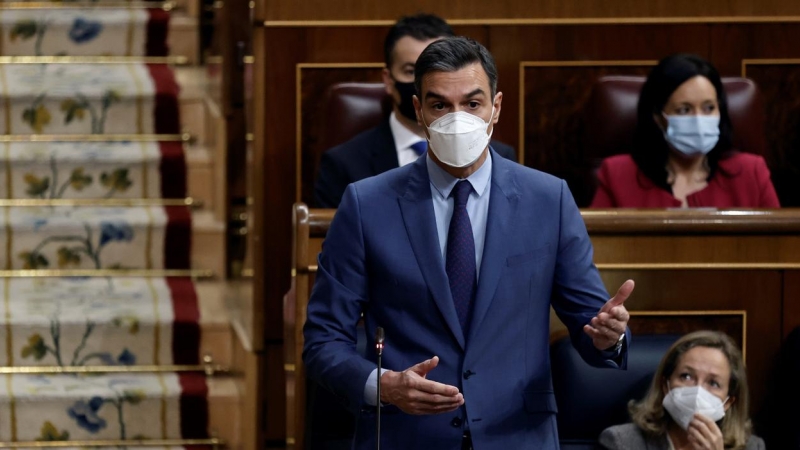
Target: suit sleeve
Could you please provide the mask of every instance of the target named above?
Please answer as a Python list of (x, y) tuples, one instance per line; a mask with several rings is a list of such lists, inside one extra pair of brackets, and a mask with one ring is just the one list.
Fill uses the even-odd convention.
[(307, 309), (307, 320), (303, 329), (304, 339), (303, 360), (306, 366), (308, 375), (334, 394), (351, 411), (358, 412), (364, 403), (364, 385), (375, 366), (356, 352), (357, 333), (356, 328), (366, 301), (367, 283), (364, 245), (358, 199), (354, 184), (347, 188), (342, 202), (331, 225), (318, 260), (318, 270), (315, 283)]
[(621, 442), (621, 435), (617, 432), (615, 427), (611, 427), (604, 430), (601, 434), (598, 441), (599, 448), (605, 450), (623, 450), (625, 447), (623, 442)]
[(608, 182), (609, 176), (607, 163), (604, 161), (601, 166), (600, 170), (598, 172), (598, 185), (592, 202), (590, 206), (592, 208), (611, 208), (616, 207), (613, 198), (613, 196), (608, 186)]
[(766, 208), (780, 208), (780, 204), (775, 190), (771, 180), (771, 174), (763, 158), (758, 158), (755, 170), (760, 195), (759, 202), (759, 207)]
[(330, 150), (323, 153), (320, 162), (319, 170), (317, 176), (314, 187), (315, 206), (319, 208), (338, 208), (346, 188), (351, 181), (348, 177), (341, 161)]
[(583, 327), (590, 322), (609, 299), (603, 283), (593, 261), (593, 248), (583, 220), (566, 183), (561, 180), (560, 231), (554, 281), (553, 296), (551, 303), (555, 311), (569, 331), (572, 344), (587, 363), (596, 367), (626, 368), (627, 360), (627, 351), (630, 341), (630, 332), (626, 329), (626, 341), (628, 345), (624, 345), (621, 353), (617, 359), (618, 363), (604, 357), (602, 352), (595, 348), (590, 337), (583, 331)]

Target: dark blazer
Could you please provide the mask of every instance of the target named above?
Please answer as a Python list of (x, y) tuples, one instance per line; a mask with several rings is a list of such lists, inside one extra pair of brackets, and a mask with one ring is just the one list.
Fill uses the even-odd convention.
[[(492, 151), (492, 178), (484, 250), (468, 336), (461, 331), (439, 246), (426, 159), (349, 185), (328, 232), (319, 260), (316, 282), (308, 304), (303, 357), (308, 375), (334, 394), (357, 417), (354, 449), (373, 449), (375, 442), (374, 407), (367, 407), (363, 400), (365, 384), (375, 365), (374, 351), (356, 351), (356, 329), (363, 314), (368, 349), (373, 349), (376, 326), (384, 327), (387, 346), (382, 358), (385, 369), (402, 370), (437, 354), (441, 361), (427, 378), (460, 388), (467, 403), (452, 413), (423, 416), (407, 415), (391, 405), (382, 408), (382, 447), (387, 450), (427, 449), (460, 450), (465, 416), (476, 448), (483, 450), (557, 449), (556, 410), (549, 359), (549, 325), (551, 304), (570, 332), (573, 344), (586, 362), (596, 367), (620, 367), (597, 350), (582, 329), (597, 313), (609, 297), (592, 260), (592, 246), (579, 211), (564, 181), (507, 160)], [(627, 353), (624, 349), (619, 362), (626, 368)]]
[[(604, 430), (599, 439), (601, 448), (607, 450), (669, 450), (669, 443), (667, 437), (663, 436), (656, 438), (645, 435), (640, 428), (634, 424), (631, 423), (623, 425), (615, 426)], [(755, 436), (751, 436), (745, 446), (745, 450), (765, 450), (765, 445), (763, 440)]]
[[(315, 207), (324, 208), (337, 208), (348, 184), (379, 174), (398, 167), (399, 165), (395, 143), (388, 119), (376, 127), (363, 132), (346, 142), (325, 151), (322, 155), (314, 189), (315, 201)], [(516, 155), (513, 148), (497, 141), (493, 140), (490, 145), (499, 155), (510, 160), (516, 161)]]

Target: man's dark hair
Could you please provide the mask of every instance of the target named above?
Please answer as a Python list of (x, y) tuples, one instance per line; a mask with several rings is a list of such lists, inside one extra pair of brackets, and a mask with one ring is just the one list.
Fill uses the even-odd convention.
[(671, 187), (667, 182), (668, 176), (666, 168), (669, 151), (663, 132), (654, 120), (654, 115), (659, 116), (675, 90), (686, 81), (696, 76), (702, 76), (709, 80), (715, 89), (719, 106), (720, 120), (719, 127), (720, 135), (717, 145), (706, 155), (709, 168), (709, 181), (717, 171), (724, 175), (728, 175), (721, 171), (718, 162), (730, 155), (732, 148), (732, 127), (729, 115), (727, 97), (718, 71), (706, 60), (696, 55), (688, 54), (675, 54), (662, 59), (651, 71), (641, 90), (637, 110), (637, 124), (634, 137), (634, 146), (630, 154), (640, 170), (657, 186), (671, 192)]
[(488, 77), (492, 99), (497, 91), (497, 81), (498, 77), (497, 70), (493, 57), (483, 45), (469, 38), (463, 37), (452, 37), (442, 39), (432, 43), (421, 53), (415, 65), (415, 76), (414, 82), (418, 94), (422, 95), (421, 83), (424, 76), (431, 72), (454, 72), (474, 63), (480, 63)]
[(387, 68), (391, 67), (394, 49), (397, 41), (404, 37), (409, 36), (417, 40), (422, 41), (443, 37), (450, 37), (455, 35), (452, 29), (442, 18), (435, 15), (429, 14), (419, 14), (411, 16), (405, 16), (399, 19), (392, 27), (389, 31), (385, 39), (384, 46), (384, 51), (385, 61)]

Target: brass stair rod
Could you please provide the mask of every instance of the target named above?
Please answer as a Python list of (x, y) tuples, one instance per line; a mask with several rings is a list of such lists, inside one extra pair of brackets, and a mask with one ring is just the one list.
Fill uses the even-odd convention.
[(202, 372), (209, 376), (221, 374), (230, 374), (230, 368), (220, 365), (212, 364), (210, 365), (184, 365), (162, 366), (145, 365), (123, 366), (80, 366), (76, 367), (40, 366), (0, 367), (0, 374), (4, 375), (27, 374), (33, 375), (52, 374), (137, 374), (160, 373), (185, 373)]
[(150, 198), (90, 199), (0, 199), (0, 207), (37, 207), (60, 206), (78, 206), (101, 207), (135, 207), (158, 206), (185, 206), (194, 209), (200, 209), (203, 205), (202, 201), (189, 197), (185, 198), (174, 198), (170, 199)]
[(209, 439), (185, 439), (121, 440), (88, 440), (82, 441), (78, 440), (68, 441), (44, 441), (22, 442), (0, 442), (0, 448), (20, 449), (31, 448), (89, 448), (112, 447), (169, 447), (192, 446), (199, 446), (217, 448), (224, 446), (225, 442), (222, 439), (213, 438)]
[(190, 133), (183, 133), (181, 134), (55, 134), (51, 135), (43, 134), (0, 134), (0, 143), (7, 142), (191, 142), (195, 139)]
[(132, 64), (137, 63), (150, 64), (188, 65), (189, 59), (185, 56), (144, 57), (142, 56), (0, 56), (0, 65), (13, 64)]
[(65, 277), (140, 277), (144, 278), (157, 277), (185, 277), (197, 279), (205, 279), (214, 278), (215, 274), (212, 270), (198, 269), (181, 270), (177, 269), (62, 269), (12, 269), (8, 270), (0, 270), (0, 277), (15, 278)]
[(170, 11), (176, 8), (176, 3), (171, 1), (166, 2), (152, 1), (131, 2), (127, 1), (109, 1), (102, 0), (95, 2), (80, 1), (72, 2), (49, 2), (43, 1), (21, 2), (12, 2), (0, 3), (0, 10), (31, 9), (105, 9), (109, 8), (134, 9), (162, 9), (166, 11)]

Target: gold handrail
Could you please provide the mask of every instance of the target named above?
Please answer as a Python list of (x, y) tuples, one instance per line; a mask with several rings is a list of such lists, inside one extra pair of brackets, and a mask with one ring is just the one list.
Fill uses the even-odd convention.
[(42, 134), (0, 134), (0, 143), (13, 142), (191, 142), (195, 139), (190, 133), (183, 133), (181, 134), (54, 134), (50, 135)]
[(82, 206), (105, 207), (133, 207), (156, 206), (186, 206), (194, 209), (201, 208), (203, 204), (202, 200), (197, 200), (191, 197), (185, 198), (163, 199), (136, 198), (130, 199), (62, 199), (0, 199), (0, 207), (32, 207), (55, 206)]
[(165, 11), (170, 11), (176, 8), (176, 3), (171, 1), (164, 2), (154, 1), (131, 2), (129, 1), (115, 1), (103, 1), (93, 2), (87, 1), (65, 2), (48, 2), (44, 1), (22, 2), (14, 2), (0, 3), (0, 10), (29, 9), (100, 9), (113, 8), (136, 9), (162, 9)]
[(0, 442), (0, 448), (22, 449), (27, 448), (76, 448), (87, 447), (91, 448), (136, 446), (141, 447), (169, 447), (192, 446), (200, 446), (218, 448), (226, 444), (223, 440), (216, 438), (209, 439), (165, 439), (143, 440), (106, 440), (42, 441), (16, 442)]
[(0, 65), (9, 64), (133, 64), (137, 63), (148, 64), (188, 65), (190, 59), (185, 56), (142, 57), (137, 56), (0, 56)]
[(0, 270), (0, 278), (29, 278), (52, 277), (140, 277), (144, 278), (157, 277), (188, 277), (196, 279), (205, 279), (212, 278), (215, 276), (214, 271), (203, 269), (93, 269), (12, 269), (8, 270)]
[(0, 367), (0, 374), (5, 375), (16, 375), (29, 374), (33, 375), (56, 374), (96, 374), (167, 373), (178, 372), (176, 373), (201, 372), (208, 376), (220, 374), (229, 374), (231, 369), (225, 366), (224, 365), (173, 365), (155, 366), (151, 365), (117, 366), (85, 366), (75, 367), (39, 366)]

